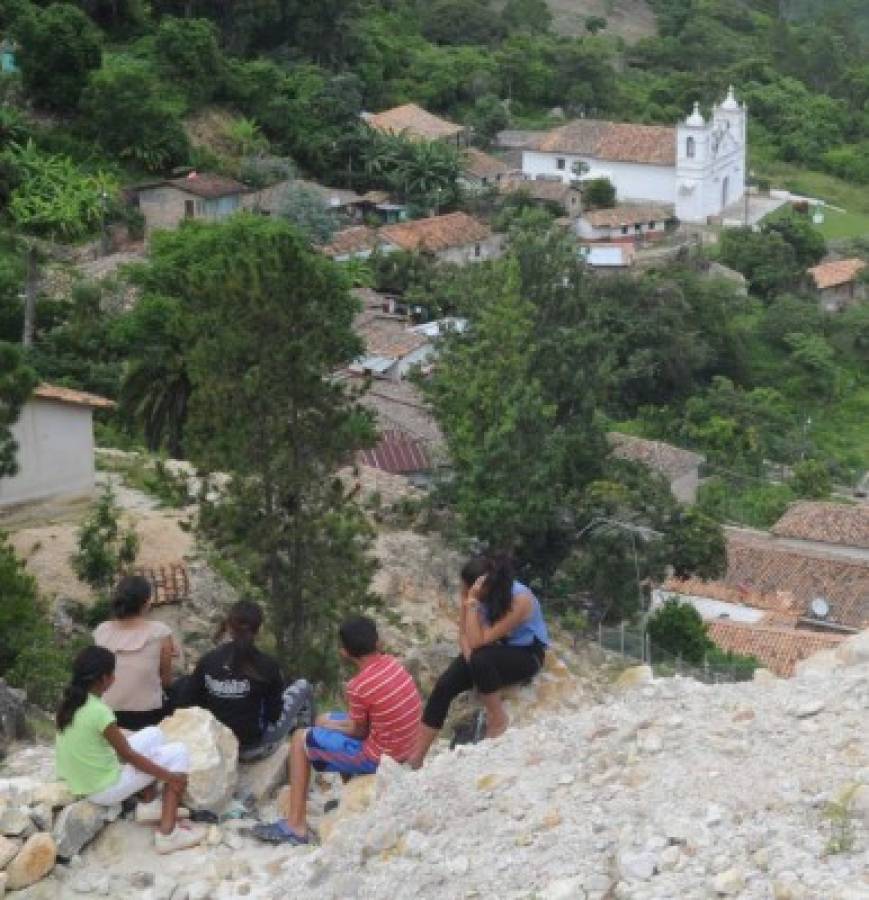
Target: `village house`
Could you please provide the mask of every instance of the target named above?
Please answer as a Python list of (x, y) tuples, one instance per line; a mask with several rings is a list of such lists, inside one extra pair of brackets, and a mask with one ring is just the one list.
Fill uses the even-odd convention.
[(858, 630), (869, 627), (869, 509), (864, 505), (850, 506), (812, 501), (801, 501), (792, 505), (768, 533), (744, 528), (726, 528), (727, 568), (721, 580), (709, 582), (696, 579), (671, 579), (654, 596), (653, 607), (671, 597), (691, 604), (709, 624), (709, 636), (721, 649), (755, 656), (777, 674), (790, 676), (797, 661), (836, 644)]
[(362, 112), (361, 116), (368, 126), (385, 134), (396, 135), (403, 135), (412, 140), (429, 141), (441, 141), (459, 147), (466, 143), (467, 131), (465, 127), (441, 118), (412, 103), (408, 103), (376, 114)]
[(379, 235), (386, 253), (398, 250), (431, 254), (439, 260), (461, 265), (500, 257), (504, 236), (493, 233), (487, 225), (463, 212), (454, 212), (449, 214), (400, 223), (380, 228)]
[(365, 344), (365, 354), (350, 365), (350, 372), (355, 375), (364, 375), (379, 379), (401, 381), (416, 367), (427, 361), (435, 353), (431, 337), (408, 325), (407, 319), (403, 316), (385, 311), (379, 295), (372, 291), (365, 295), (366, 301), (362, 311), (354, 319), (353, 328)]
[(621, 201), (658, 203), (674, 207), (677, 218), (683, 222), (705, 223), (742, 198), (744, 192), (747, 139), (747, 109), (736, 101), (732, 87), (723, 101), (714, 106), (708, 121), (701, 113), (696, 103), (691, 115), (674, 127), (617, 123), (587, 119), (573, 121), (541, 135), (507, 133), (504, 140), (522, 141), (522, 169), (527, 177), (553, 176), (568, 182), (577, 178), (577, 170), (583, 170), (582, 179), (605, 178), (611, 180)]
[(192, 172), (186, 176), (147, 183), (130, 189), (133, 204), (138, 207), (144, 218), (146, 235), (157, 229), (176, 229), (183, 221), (194, 219), (209, 221), (219, 221), (240, 210), (245, 196), (250, 192), (248, 187), (233, 179), (213, 174)]
[(576, 233), (582, 240), (593, 242), (642, 244), (661, 240), (676, 227), (676, 223), (672, 208), (656, 205), (618, 205), (611, 208), (590, 210), (582, 212), (576, 221)]
[(460, 184), (468, 190), (472, 191), (480, 191), (490, 187), (496, 187), (512, 175), (516, 175), (516, 170), (499, 158), (475, 148), (469, 147), (462, 152)]
[(114, 402), (90, 393), (44, 384), (38, 386), (24, 405), (18, 420), (11, 428), (12, 437), (18, 444), (18, 474), (0, 480), (0, 507), (47, 499), (85, 495), (93, 490), (95, 473), (93, 423), (93, 410), (113, 408)]
[(695, 503), (700, 480), (700, 468), (706, 459), (700, 454), (660, 441), (649, 440), (617, 432), (608, 432), (607, 437), (613, 457), (640, 463), (651, 471), (665, 478), (669, 484), (674, 497), (682, 503), (691, 504)]
[(520, 174), (503, 180), (500, 186), (501, 192), (505, 194), (521, 194), (534, 204), (558, 210), (560, 214), (572, 219), (580, 214), (582, 206), (582, 199), (580, 190), (571, 183), (566, 183), (556, 178), (545, 178), (527, 179)]
[(810, 284), (819, 300), (822, 309), (827, 312), (837, 312), (867, 297), (867, 286), (859, 277), (866, 268), (866, 262), (858, 258), (849, 258), (822, 263), (807, 270)]

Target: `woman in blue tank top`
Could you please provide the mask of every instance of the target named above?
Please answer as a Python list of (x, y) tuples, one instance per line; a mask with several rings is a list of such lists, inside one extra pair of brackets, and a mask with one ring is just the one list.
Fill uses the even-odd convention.
[(486, 737), (493, 738), (503, 733), (509, 724), (500, 696), (501, 689), (533, 678), (542, 667), (549, 636), (538, 599), (527, 587), (514, 579), (511, 560), (505, 556), (493, 557), (479, 556), (472, 559), (462, 568), (458, 640), (460, 652), (440, 677), (434, 687), (424, 710), (417, 748), (410, 761), (415, 768), (421, 766), (427, 753), (444, 723), (451, 703), (460, 694), (473, 688), (479, 692), (486, 712)]

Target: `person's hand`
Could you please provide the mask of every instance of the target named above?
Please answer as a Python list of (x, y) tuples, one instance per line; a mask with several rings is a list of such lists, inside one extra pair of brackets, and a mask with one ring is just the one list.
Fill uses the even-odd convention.
[(467, 598), (464, 602), (467, 604), (477, 603), (482, 599), (483, 589), (487, 579), (487, 575), (482, 575), (476, 579), (476, 580), (469, 590)]
[(165, 782), (168, 788), (180, 795), (183, 794), (187, 787), (188, 783), (188, 776), (183, 773), (178, 773), (170, 772), (165, 780)]

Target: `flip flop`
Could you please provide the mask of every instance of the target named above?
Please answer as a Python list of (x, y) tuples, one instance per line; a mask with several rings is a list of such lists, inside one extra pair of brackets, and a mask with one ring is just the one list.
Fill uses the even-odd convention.
[(265, 842), (275, 844), (286, 844), (292, 846), (308, 845), (310, 841), (309, 835), (301, 837), (280, 821), (267, 824), (258, 824), (250, 829), (250, 833), (255, 837)]

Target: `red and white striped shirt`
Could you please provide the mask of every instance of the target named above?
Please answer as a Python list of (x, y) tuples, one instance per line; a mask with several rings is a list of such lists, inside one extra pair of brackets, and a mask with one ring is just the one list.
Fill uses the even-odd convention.
[(363, 751), (367, 757), (378, 762), (384, 753), (399, 762), (406, 761), (414, 748), (420, 722), (422, 706), (420, 696), (412, 677), (396, 658), (388, 655), (378, 654), (346, 685), (349, 716), (355, 722), (368, 726), (368, 735), (363, 744)]

